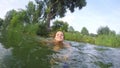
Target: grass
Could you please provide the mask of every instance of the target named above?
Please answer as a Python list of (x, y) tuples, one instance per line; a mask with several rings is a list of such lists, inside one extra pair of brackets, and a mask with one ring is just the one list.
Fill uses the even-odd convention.
[(81, 33), (77, 32), (65, 32), (65, 39), (67, 40), (80, 42), (89, 43), (97, 45), (99, 45), (111, 47), (120, 47), (120, 35), (101, 35), (94, 37), (86, 35), (82, 35)]

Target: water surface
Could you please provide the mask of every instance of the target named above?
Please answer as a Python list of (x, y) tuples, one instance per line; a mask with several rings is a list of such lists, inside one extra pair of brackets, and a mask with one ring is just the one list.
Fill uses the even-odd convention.
[[(50, 61), (52, 59), (56, 60), (54, 66), (53, 64), (52, 66), (55, 68), (63, 68), (63, 67), (66, 62), (69, 67), (70, 68), (119, 68), (120, 66), (120, 48), (115, 48), (100, 46), (90, 44), (86, 43), (81, 43), (70, 41), (66, 41), (71, 44), (72, 48), (71, 47), (72, 51), (71, 54), (70, 54), (68, 59), (66, 60), (64, 60), (63, 56), (67, 54), (68, 52), (69, 54), (69, 50), (67, 49), (62, 49), (58, 52), (57, 53), (53, 53), (50, 55), (45, 55), (47, 54), (47, 50), (45, 49), (40, 48), (42, 47), (36, 46), (28, 46), (16, 47), (8, 48), (6, 49), (1, 43), (0, 46), (0, 68), (34, 68), (32, 67), (37, 68), (47, 68), (44, 66), (49, 66), (49, 62), (47, 61)], [(58, 58), (61, 60), (57, 60)], [(44, 52), (41, 52), (42, 51)]]

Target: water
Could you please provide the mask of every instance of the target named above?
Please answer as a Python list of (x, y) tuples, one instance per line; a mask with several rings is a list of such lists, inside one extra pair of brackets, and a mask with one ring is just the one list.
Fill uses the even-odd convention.
[(81, 43), (71, 42), (73, 44), (74, 50), (72, 55), (70, 61), (73, 61), (69, 64), (72, 65), (69, 67), (74, 68), (118, 68), (120, 67), (119, 63), (120, 65), (120, 60), (119, 62), (120, 56), (119, 58), (120, 54), (120, 49), (107, 47), (100, 46), (96, 46), (94, 45)]
[(66, 50), (63, 50), (61, 51), (57, 54), (55, 54), (54, 58), (58, 57), (57, 58), (59, 57), (57, 56), (61, 56), (62, 61), (58, 61), (56, 65), (52, 66), (55, 68), (63, 68), (64, 64), (64, 63), (68, 63), (67, 64), (68, 67), (65, 67), (67, 68), (69, 67), (70, 68), (119, 68), (120, 66), (120, 49), (118, 48), (113, 48), (101, 46), (97, 46), (90, 44), (80, 43), (74, 42), (70, 42), (72, 46), (72, 53), (69, 57), (68, 60), (65, 61), (62, 56), (70, 52)]
[[(0, 68), (5, 68), (6, 66), (5, 61), (9, 59), (6, 58), (10, 58), (11, 54), (11, 53), (10, 49), (7, 49), (3, 48), (3, 47), (0, 42)], [(6, 61), (6, 63), (7, 63), (7, 62)]]
[[(60, 53), (55, 53), (51, 54), (51, 55), (55, 61), (54, 60), (55, 64), (51, 65), (54, 67), (52, 68), (120, 68), (120, 48), (115, 48), (100, 46), (98, 46), (90, 44), (80, 43), (71, 41), (67, 41), (72, 45), (72, 51), (68, 58), (65, 61), (63, 56), (68, 53), (69, 53), (68, 49), (63, 49), (58, 52)], [(0, 44), (0, 68), (28, 68), (32, 68), (32, 66), (36, 68), (47, 68), (45, 67), (40, 66), (41, 61), (45, 61), (43, 60), (38, 59), (41, 57), (42, 58), (41, 56), (38, 56), (39, 54), (39, 51), (35, 48), (30, 50), (27, 50), (27, 53), (26, 52), (23, 56), (19, 56), (21, 55), (18, 49), (16, 49), (16, 53), (12, 53), (15, 52), (11, 50), (13, 50), (13, 48), (9, 48), (7, 49), (3, 47), (4, 46)], [(26, 67), (24, 66), (25, 64), (23, 63), (30, 63), (29, 65), (31, 66), (26, 66)], [(21, 50), (24, 52), (22, 52), (23, 54), (26, 50), (26, 49)], [(37, 52), (38, 54), (34, 54), (34, 55), (33, 57), (33, 53), (36, 53), (37, 50), (38, 52)], [(55, 60), (59, 58), (61, 60)], [(47, 65), (47, 63), (43, 63), (46, 65)], [(17, 55), (17, 59), (16, 57)], [(42, 56), (44, 57), (46, 56)], [(38, 63), (38, 67), (37, 65)], [(22, 64), (23, 66), (21, 66)]]

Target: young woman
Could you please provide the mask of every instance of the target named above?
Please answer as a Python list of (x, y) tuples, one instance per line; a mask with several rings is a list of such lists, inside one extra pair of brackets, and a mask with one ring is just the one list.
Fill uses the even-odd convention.
[(54, 36), (53, 43), (54, 44), (53, 49), (54, 51), (58, 51), (63, 48), (67, 48), (71, 47), (70, 44), (64, 42), (64, 33), (61, 31), (57, 31)]
[[(49, 48), (50, 46), (50, 50), (51, 49), (57, 53), (54, 53), (52, 54), (50, 62), (52, 66), (54, 66), (55, 63), (61, 61), (63, 62), (63, 68), (68, 68), (66, 62), (71, 54), (72, 50), (70, 44), (65, 42), (64, 39), (64, 33), (61, 31), (57, 31), (54, 35), (52, 39), (51, 38), (49, 39), (40, 40), (40, 43), (42, 43), (48, 46)], [(56, 68), (56, 67), (52, 67), (52, 68)], [(64, 61), (65, 61), (65, 62), (64, 63)]]
[[(71, 47), (70, 44), (69, 44), (65, 42), (64, 41), (64, 33), (61, 31), (57, 31), (54, 36), (53, 39), (52, 44), (53, 42), (53, 49), (54, 51), (59, 52), (58, 56), (57, 54), (55, 55), (53, 55), (54, 59), (51, 59), (50, 63), (53, 65), (55, 62), (60, 61), (64, 61), (63, 64), (63, 68), (70, 68), (67, 66), (69, 66), (66, 62), (68, 59), (70, 55), (72, 50), (71, 51)], [(67, 50), (68, 48), (67, 52), (65, 52), (63, 51), (60, 55), (60, 52), (63, 48), (64, 51), (66, 47)], [(64, 52), (64, 53), (63, 54), (63, 52)], [(57, 58), (56, 56), (57, 55)], [(54, 56), (55, 56), (56, 57), (54, 57)]]

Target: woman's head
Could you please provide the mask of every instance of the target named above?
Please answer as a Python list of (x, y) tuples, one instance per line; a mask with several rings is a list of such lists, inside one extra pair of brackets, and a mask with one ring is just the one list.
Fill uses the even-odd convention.
[(62, 42), (64, 39), (64, 33), (62, 31), (58, 31), (56, 32), (54, 37), (55, 41), (60, 42)]

